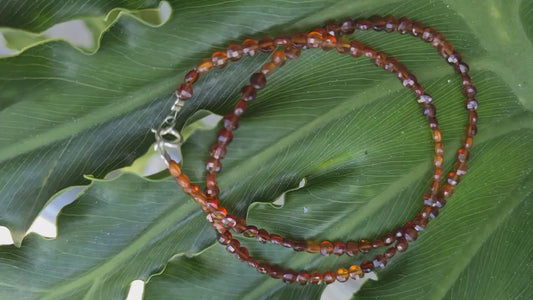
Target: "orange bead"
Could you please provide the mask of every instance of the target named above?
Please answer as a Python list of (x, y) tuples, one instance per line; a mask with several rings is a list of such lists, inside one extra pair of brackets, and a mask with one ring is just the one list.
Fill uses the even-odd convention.
[(178, 164), (179, 163), (177, 163), (173, 160), (172, 159), (169, 163), (169, 171), (172, 176), (176, 178), (177, 177), (183, 173), (181, 173), (181, 169)]
[(313, 48), (320, 48), (322, 44), (323, 40), (322, 38), (322, 34), (318, 32), (314, 31), (311, 31), (307, 36), (307, 47), (312, 49)]
[(273, 63), (278, 67), (282, 66), (284, 63), (286, 59), (286, 56), (284, 50), (277, 50), (272, 54), (271, 59), (272, 63)]
[(348, 271), (350, 278), (354, 279), (363, 278), (364, 276), (364, 274), (360, 266), (356, 265), (351, 265), (348, 270)]
[(212, 63), (211, 59), (202, 59), (196, 66), (196, 71), (199, 73), (204, 73), (208, 72), (211, 68), (212, 67)]
[(258, 42), (252, 39), (245, 39), (242, 43), (242, 50), (243, 54), (250, 56), (254, 56), (257, 53), (258, 49)]
[(349, 273), (347, 269), (343, 268), (338, 268), (336, 273), (336, 277), (337, 281), (342, 282), (346, 282), (349, 278)]
[(218, 68), (224, 68), (227, 64), (228, 59), (227, 58), (226, 53), (221, 51), (217, 51), (219, 52), (214, 52), (212, 55), (212, 63), (213, 67)]
[(261, 71), (264, 75), (268, 75), (272, 73), (275, 67), (275, 64), (272, 62), (267, 62), (261, 67)]
[(335, 37), (331, 35), (326, 33), (323, 37), (323, 43), (322, 41), (321, 47), (324, 51), (328, 51), (336, 48), (336, 39)]

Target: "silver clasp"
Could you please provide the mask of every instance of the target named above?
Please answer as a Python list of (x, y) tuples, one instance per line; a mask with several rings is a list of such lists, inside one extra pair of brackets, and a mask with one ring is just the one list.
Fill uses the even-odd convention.
[(155, 135), (155, 141), (154, 150), (161, 152), (159, 153), (167, 165), (172, 160), (177, 162), (181, 162), (181, 158), (180, 147), (183, 141), (183, 138), (179, 131), (175, 129), (177, 115), (183, 106), (183, 102), (178, 97), (171, 108), (172, 114), (167, 116), (159, 126), (157, 129), (150, 129)]

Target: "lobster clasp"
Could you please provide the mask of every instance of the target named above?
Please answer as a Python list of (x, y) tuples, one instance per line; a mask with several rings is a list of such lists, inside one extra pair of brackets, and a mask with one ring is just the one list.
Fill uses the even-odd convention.
[(167, 165), (172, 160), (179, 163), (182, 161), (180, 147), (183, 141), (182, 135), (175, 128), (175, 121), (176, 121), (174, 116), (168, 116), (161, 124), (157, 129), (152, 129), (152, 131), (155, 135), (156, 142), (154, 146), (154, 149), (159, 151), (161, 156)]

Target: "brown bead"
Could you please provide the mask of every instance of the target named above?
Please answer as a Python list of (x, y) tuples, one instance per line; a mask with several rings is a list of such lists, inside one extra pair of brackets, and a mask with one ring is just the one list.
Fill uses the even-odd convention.
[(252, 74), (250, 81), (251, 85), (256, 89), (262, 89), (266, 84), (266, 77), (263, 73), (259, 72), (257, 73)]
[(367, 57), (367, 58), (374, 59), (376, 58), (377, 52), (376, 50), (370, 47), (366, 46), (364, 46), (363, 49), (363, 55)]
[(469, 71), (469, 67), (466, 63), (462, 62), (458, 62), (454, 67), (456, 72), (460, 74), (467, 74)]
[(471, 98), (475, 96), (477, 92), (477, 91), (474, 86), (468, 85), (467, 86), (463, 86), (462, 91), (463, 95), (469, 98)]
[(177, 163), (173, 160), (172, 159), (169, 163), (169, 166), (168, 166), (170, 174), (174, 177), (177, 177), (183, 173), (181, 173), (181, 169), (178, 164), (179, 163)]
[(374, 266), (372, 262), (368, 261), (363, 261), (361, 264), (361, 269), (362, 269), (364, 273), (371, 273), (374, 268)]
[(258, 231), (257, 227), (252, 225), (248, 225), (247, 227), (246, 225), (246, 230), (243, 232), (243, 236), (248, 237), (256, 237), (258, 235)]
[(283, 243), (283, 238), (280, 236), (275, 234), (271, 234), (270, 236), (270, 240), (272, 244), (282, 245)]
[(318, 272), (315, 272), (310, 275), (310, 277), (309, 282), (314, 284), (318, 284), (322, 283), (323, 276), (322, 274)]
[(242, 50), (243, 54), (250, 56), (254, 56), (257, 52), (259, 47), (257, 41), (252, 39), (245, 39), (242, 43)]
[(295, 59), (299, 57), (301, 53), (301, 50), (298, 48), (291, 46), (286, 46), (284, 50), (286, 58), (291, 59)]
[(415, 223), (415, 230), (420, 231), (424, 230), (427, 225), (428, 221), (428, 219), (426, 218), (422, 218), (422, 217), (419, 213), (413, 220), (414, 225)]
[(277, 279), (281, 279), (283, 275), (284, 272), (283, 269), (278, 266), (271, 266), (270, 274), (269, 275), (273, 278)]
[(257, 236), (257, 240), (261, 243), (265, 243), (269, 241), (270, 241), (270, 234), (264, 229), (259, 229), (258, 232)]
[(213, 53), (211, 58), (212, 60), (213, 67), (218, 68), (224, 68), (227, 64), (228, 60), (225, 52), (218, 51)]
[(323, 282), (326, 284), (330, 284), (334, 282), (336, 278), (336, 276), (335, 272), (332, 271), (328, 271), (323, 274)]
[(294, 240), (286, 238), (285, 237), (282, 241), (281, 245), (287, 248), (293, 248), (295, 242), (294, 241)]
[(381, 31), (385, 29), (386, 22), (384, 18), (380, 16), (371, 16), (369, 20), (371, 21), (373, 25), (373, 29), (376, 31)]
[(307, 46), (307, 34), (305, 33), (296, 33), (291, 36), (292, 43), (293, 45), (298, 48), (302, 48)]
[(227, 227), (234, 227), (237, 223), (236, 217), (232, 215), (228, 214), (227, 214), (225, 218), (223, 218), (221, 222), (222, 224), (223, 225)]
[(355, 40), (350, 42), (349, 54), (353, 57), (359, 57), (364, 54), (364, 45), (360, 42)]
[(248, 265), (253, 268), (257, 268), (259, 265), (259, 261), (258, 263), (257, 259), (250, 257), (247, 262), (248, 262)]
[(249, 85), (245, 85), (241, 90), (241, 95), (240, 93), (241, 100), (248, 101), (246, 102), (254, 100), (256, 96), (256, 90), (253, 86)]
[(333, 248), (332, 253), (335, 255), (339, 256), (344, 254), (346, 250), (346, 245), (343, 243), (338, 241), (333, 244)]
[(321, 249), (319, 244), (316, 243), (311, 241), (308, 241), (306, 247), (305, 251), (309, 253), (316, 253), (320, 252)]
[(442, 143), (435, 143), (434, 147), (435, 153), (436, 154), (443, 155), (443, 147)]
[(237, 103), (234, 107), (233, 113), (237, 116), (241, 116), (244, 112), (246, 108), (247, 104), (246, 101), (242, 100), (241, 100), (237, 102)]
[(325, 240), (320, 243), (320, 253), (325, 256), (330, 255), (333, 251), (333, 244), (329, 241)]
[(218, 131), (217, 138), (219, 144), (228, 144), (232, 141), (233, 137), (233, 136), (232, 132), (224, 128)]
[(411, 33), (413, 28), (412, 21), (406, 18), (402, 17), (401, 19), (400, 17), (398, 24), (397, 31), (402, 34)]
[(421, 36), (424, 30), (424, 27), (422, 23), (418, 21), (416, 21), (412, 23), (412, 27), (411, 34), (416, 37), (417, 37)]
[(416, 78), (413, 74), (409, 74), (404, 80), (403, 78), (402, 85), (407, 88), (411, 88), (417, 83), (417, 79)]
[(390, 233), (387, 233), (384, 237), (383, 239), (384, 245), (388, 245), (387, 246), (393, 243), (395, 240), (396, 239), (394, 235)]
[(379, 254), (374, 257), (373, 264), (375, 268), (384, 268), (386, 266), (387, 260), (385, 256), (383, 255), (379, 255)]
[(477, 126), (475, 125), (467, 125), (465, 128), (465, 132), (466, 136), (475, 136), (477, 133)]
[(397, 59), (393, 57), (387, 57), (386, 62), (385, 60), (385, 65), (383, 66), (386, 72), (393, 73), (397, 72), (399, 63)]
[(360, 30), (362, 30), (362, 31), (371, 29), (373, 24), (372, 23), (370, 20), (366, 19), (357, 19), (355, 23), (355, 27)]
[(432, 38), (431, 44), (434, 48), (438, 48), (439, 45), (444, 41), (445, 41), (445, 36), (440, 33), (437, 33), (433, 34), (433, 40)]
[(443, 155), (436, 154), (434, 158), (434, 166), (436, 167), (440, 167), (438, 168), (442, 167), (443, 159)]
[(335, 48), (336, 46), (336, 38), (332, 35), (326, 33), (323, 37), (323, 41), (321, 45), (322, 50), (327, 51), (329, 51)]
[(436, 118), (434, 117), (428, 117), (428, 124), (431, 130), (432, 129), (437, 129), (438, 127), (438, 122)]
[(311, 31), (313, 32), (308, 33), (307, 38), (307, 47), (312, 49), (315, 48), (320, 48), (323, 41), (321, 33), (315, 31)]
[(363, 278), (364, 276), (364, 274), (360, 266), (353, 264), (355, 265), (351, 265), (348, 269), (348, 271), (350, 278), (354, 279)]
[[(458, 52), (454, 51), (453, 53), (448, 56), (446, 60), (451, 65), (457, 66), (461, 61), (461, 56)], [(466, 75), (466, 72), (465, 73)]]
[(390, 33), (396, 31), (398, 27), (398, 21), (396, 18), (389, 16), (387, 18), (386, 16), (384, 30), (388, 33)]
[(278, 67), (282, 66), (284, 64), (286, 60), (286, 56), (284, 50), (277, 50), (272, 54), (271, 59), (272, 63), (273, 63)]
[(235, 253), (240, 247), (240, 243), (239, 241), (235, 239), (231, 239), (228, 243), (226, 247), (226, 250), (231, 253)]
[(449, 198), (453, 194), (454, 188), (453, 186), (448, 184), (444, 184), (441, 190), (443, 199), (445, 200)]
[(221, 159), (225, 157), (226, 153), (226, 145), (217, 143), (215, 143), (211, 145), (210, 150), (210, 154), (213, 158), (217, 159)]
[(340, 23), (334, 20), (331, 20), (325, 23), (325, 29), (330, 35), (337, 36), (341, 29), (341, 27)]
[(293, 250), (297, 252), (300, 252), (306, 250), (306, 246), (307, 246), (306, 242), (300, 241), (294, 241), (292, 245)]
[(349, 52), (350, 46), (350, 40), (344, 37), (339, 37), (338, 39), (337, 37), (336, 47), (335, 45), (336, 50), (340, 53), (344, 53)]
[(264, 274), (270, 274), (271, 270), (271, 266), (267, 263), (259, 263), (257, 267), (256, 268), (259, 273)]
[(274, 42), (275, 45), (285, 46), (286, 45), (290, 45), (291, 43), (291, 37), (287, 35), (282, 35), (275, 37)]
[(472, 98), (465, 100), (463, 104), (464, 104), (464, 107), (468, 110), (477, 110), (478, 106), (478, 104), (477, 100), (476, 100)]
[(191, 184), (188, 177), (184, 174), (180, 174), (176, 179), (175, 177), (176, 182), (184, 189), (189, 188)]
[(447, 183), (453, 186), (456, 186), (459, 182), (459, 175), (458, 175), (454, 172), (450, 172), (447, 177)]
[(402, 252), (406, 250), (408, 246), (408, 242), (403, 238), (398, 238), (395, 247), (398, 252)]
[(261, 67), (261, 71), (264, 75), (268, 75), (272, 73), (274, 70), (276, 65), (272, 62), (267, 62)]
[(359, 251), (359, 246), (356, 242), (350, 241), (346, 243), (346, 253), (348, 256), (352, 256), (356, 255)]
[(387, 258), (392, 258), (396, 253), (396, 249), (395, 247), (391, 247), (389, 248), (385, 251), (384, 256)]
[(228, 46), (226, 50), (226, 54), (227, 58), (231, 61), (237, 61), (241, 58), (243, 54), (243, 50), (241, 46), (239, 45), (232, 44)]
[(454, 165), (454, 169), (457, 174), (457, 175), (461, 176), (467, 173), (468, 169), (468, 167), (466, 163), (456, 162)]
[(351, 34), (355, 31), (355, 21), (352, 19), (348, 18), (341, 22), (340, 31), (344, 34), (346, 35)]
[(360, 240), (359, 245), (359, 251), (362, 253), (367, 253), (372, 249), (372, 245), (370, 241), (366, 240), (362, 239), (364, 240)]
[(204, 193), (207, 197), (211, 198), (216, 197), (218, 196), (220, 192), (219, 188), (216, 185), (211, 187), (207, 187), (204, 189)]
[(199, 76), (198, 72), (195, 70), (190, 70), (185, 76), (184, 81), (185, 83), (192, 84), (196, 82), (198, 80)]
[(466, 149), (462, 148), (457, 151), (457, 160), (460, 162), (465, 163), (467, 160), (469, 155), (469, 151)]
[(289, 270), (285, 270), (283, 275), (282, 277), (282, 281), (285, 283), (291, 283), (295, 281), (297, 276), (296, 275), (293, 271)]
[(429, 218), (429, 216), (431, 212), (432, 207), (429, 205), (425, 205), (421, 211), (420, 214), (422, 218), (427, 218), (425, 219)]
[(376, 56), (374, 60), (374, 64), (378, 67), (384, 67), (386, 62), (387, 57), (385, 53), (383, 52), (377, 52)]
[(274, 41), (272, 38), (268, 37), (264, 37), (260, 39), (258, 43), (259, 49), (259, 51), (266, 53), (272, 52), (274, 49), (275, 48)]
[(433, 38), (433, 37), (436, 33), (436, 31), (431, 27), (425, 27), (423, 30), (422, 34), (420, 36), (421, 39), (426, 42), (432, 42)]
[[(418, 96), (417, 101), (418, 103), (423, 104), (428, 104), (432, 102), (433, 100), (431, 96), (426, 94), (421, 94), (423, 95)], [(417, 85), (416, 83), (413, 87), (413, 89), (415, 85)]]
[(448, 59), (448, 58), (453, 52), (453, 45), (450, 43), (446, 41), (443, 41), (437, 48), (439, 52), (439, 53), (443, 58)]
[(186, 100), (191, 98), (193, 95), (192, 85), (187, 83), (181, 83), (176, 90), (176, 96), (182, 100)]
[(404, 236), (407, 241), (416, 241), (416, 240), (418, 236), (418, 232), (412, 227), (406, 227), (404, 231)]
[(337, 281), (342, 282), (346, 282), (349, 278), (350, 276), (348, 270), (344, 268), (338, 268), (336, 272), (336, 277)]
[(211, 59), (207, 58), (206, 59), (202, 59), (196, 66), (196, 71), (199, 73), (204, 73), (208, 72), (211, 68), (212, 67), (212, 63)]
[[(433, 178), (434, 182), (437, 181), (437, 183), (440, 182), (440, 181), (442, 177), (442, 169), (440, 168), (434, 168), (433, 174)], [(438, 187), (437, 188), (438, 190)]]
[(442, 138), (442, 134), (440, 129), (433, 129), (432, 131), (432, 135), (434, 142), (439, 143), (437, 142), (441, 142)]
[(372, 241), (372, 248), (379, 248), (383, 246), (384, 245), (384, 241), (381, 239), (376, 239)]
[[(417, 98), (417, 100), (420, 104), (421, 101), (422, 103), (431, 102), (432, 100), (431, 96), (424, 94), (424, 91), (422, 87), (417, 83), (415, 83), (411, 89)], [(428, 98), (424, 97), (426, 96), (430, 97)]]
[(430, 219), (433, 219), (437, 217), (439, 212), (439, 211), (438, 207), (432, 207), (431, 212), (429, 216)]
[(296, 282), (302, 285), (303, 285), (307, 284), (310, 278), (310, 275), (305, 271), (301, 271), (297, 274), (296, 278)]
[(249, 257), (249, 253), (248, 249), (244, 247), (240, 247), (235, 253), (236, 256), (239, 261), (247, 261)]
[(217, 239), (219, 243), (223, 245), (227, 245), (232, 239), (232, 234), (228, 231), (227, 230), (223, 232), (218, 234), (218, 238)]
[(224, 128), (230, 131), (236, 130), (238, 128), (238, 124), (239, 118), (234, 114), (228, 114), (224, 117), (223, 122), (223, 124)]
[(237, 217), (236, 220), (236, 224), (233, 228), (233, 230), (237, 233), (243, 233), (246, 229), (246, 223), (245, 219), (241, 217)]
[(206, 163), (206, 170), (210, 173), (216, 173), (220, 172), (221, 168), (221, 165), (220, 160), (219, 160), (212, 157), (208, 159)]
[(422, 108), (422, 114), (427, 117), (430, 118), (435, 117), (436, 115), (436, 107), (432, 104), (424, 104)]

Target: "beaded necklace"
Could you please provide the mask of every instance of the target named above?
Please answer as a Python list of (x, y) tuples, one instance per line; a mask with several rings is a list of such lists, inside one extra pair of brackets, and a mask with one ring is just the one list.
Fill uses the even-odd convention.
[[(237, 259), (248, 264), (259, 272), (280, 279), (287, 283), (313, 284), (338, 282), (361, 278), (376, 268), (384, 268), (388, 259), (407, 249), (408, 243), (416, 240), (419, 232), (425, 228), (429, 220), (435, 218), (453, 192), (460, 179), (467, 171), (467, 160), (474, 136), (477, 132), (477, 108), (476, 91), (468, 74), (469, 68), (450, 42), (446, 41), (443, 35), (417, 21), (401, 18), (375, 16), (368, 19), (347, 19), (341, 22), (329, 21), (324, 28), (317, 28), (308, 33), (297, 33), (291, 36), (265, 37), (259, 40), (245, 39), (241, 45), (230, 44), (225, 52), (214, 52), (210, 58), (201, 60), (185, 77), (184, 81), (176, 89), (176, 100), (171, 108), (172, 112), (155, 132), (157, 146), (168, 165), (170, 173), (185, 192), (198, 203), (218, 235), (218, 242), (226, 247), (227, 251), (235, 255)], [(221, 160), (226, 156), (226, 147), (232, 140), (234, 131), (238, 128), (239, 120), (246, 110), (247, 103), (255, 99), (257, 91), (265, 87), (267, 76), (290, 59), (298, 58), (302, 50), (316, 48), (328, 51), (335, 49), (339, 53), (347, 53), (355, 58), (364, 56), (370, 59), (376, 66), (396, 75), (404, 87), (412, 90), (432, 133), (434, 148), (433, 176), (428, 192), (422, 196), (423, 207), (417, 215), (403, 226), (378, 238), (344, 242), (324, 240), (320, 243), (289, 239), (246, 223), (245, 219), (231, 215), (219, 202), (219, 189), (216, 183), (216, 174), (221, 171)], [(192, 86), (198, 79), (200, 74), (208, 72), (212, 68), (224, 68), (228, 62), (238, 61), (243, 55), (254, 56), (257, 52), (272, 53), (270, 62), (265, 63), (257, 73), (252, 74), (249, 85), (242, 87), (239, 100), (235, 105), (232, 112), (223, 118), (223, 128), (218, 132), (216, 141), (210, 148), (210, 157), (206, 163), (206, 186), (203, 192), (183, 174), (179, 165), (167, 152), (168, 147), (178, 147), (182, 141), (181, 134), (174, 128), (177, 115), (186, 100), (193, 96)], [(445, 184), (441, 186), (443, 157), (442, 135), (436, 116), (436, 109), (432, 102), (432, 97), (426, 93), (413, 74), (395, 58), (362, 43), (342, 36), (352, 34), (356, 29), (395, 32), (411, 35), (431, 44), (462, 78), (462, 92), (465, 97), (464, 106), (468, 115), (462, 147), (458, 149), (452, 171), (447, 174)], [(332, 271), (320, 272), (295, 271), (279, 267), (250, 256), (247, 248), (243, 247), (230, 231), (248, 237), (256, 238), (258, 242), (276, 244), (298, 251), (313, 253), (355, 256), (358, 252), (367, 253), (374, 248), (389, 247), (381, 254), (375, 255), (372, 260), (368, 260)]]

